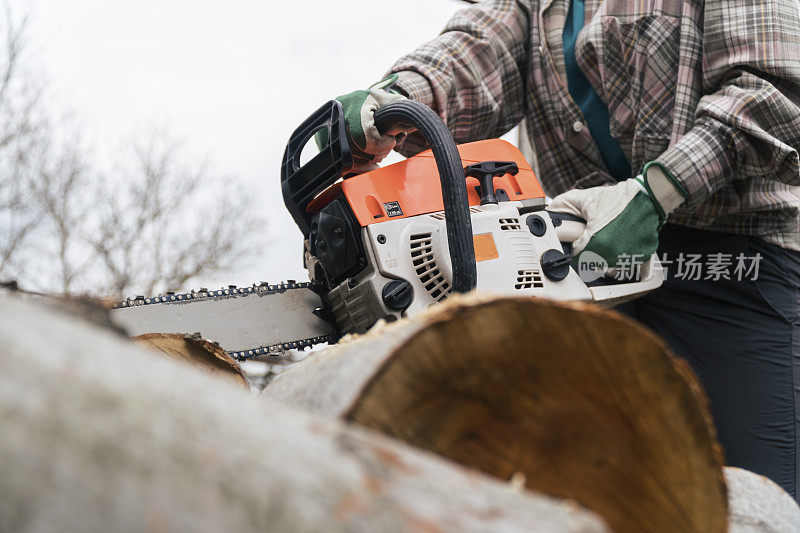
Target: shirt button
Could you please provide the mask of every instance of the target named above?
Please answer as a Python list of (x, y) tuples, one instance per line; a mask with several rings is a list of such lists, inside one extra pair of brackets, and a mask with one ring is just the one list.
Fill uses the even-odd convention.
[(574, 121), (573, 128), (574, 132), (579, 133), (583, 130), (584, 126), (583, 122), (577, 121), (575, 123)]

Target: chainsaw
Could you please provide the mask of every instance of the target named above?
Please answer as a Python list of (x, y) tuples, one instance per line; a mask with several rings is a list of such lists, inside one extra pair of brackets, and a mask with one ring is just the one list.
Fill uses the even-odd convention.
[[(427, 106), (409, 100), (393, 103), (375, 111), (375, 125), (383, 132), (400, 123), (417, 129), (431, 149), (397, 163), (349, 177), (353, 164), (341, 104), (334, 100), (326, 103), (296, 129), (288, 142), (282, 163), (281, 184), (284, 202), (304, 238), (304, 264), (310, 280), (195, 291), (129, 298), (115, 305), (111, 317), (132, 335), (148, 333), (195, 333), (217, 343), (233, 357), (242, 360), (335, 341), (343, 334), (364, 332), (379, 320), (393, 321), (416, 314), (456, 293), (479, 292), (536, 296), (558, 300), (592, 301), (611, 307), (660, 287), (664, 277), (655, 253), (637, 269), (635, 278), (619, 281), (601, 272), (587, 283), (574, 266), (571, 243), (582, 233), (586, 221), (571, 215), (548, 211), (544, 192), (529, 164), (518, 149), (500, 138), (456, 145), (443, 120)], [(324, 145), (310, 161), (301, 165), (301, 151), (322, 130)]]

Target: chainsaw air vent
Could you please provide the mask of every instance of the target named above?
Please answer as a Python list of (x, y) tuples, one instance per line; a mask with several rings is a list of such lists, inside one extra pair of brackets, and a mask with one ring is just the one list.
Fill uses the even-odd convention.
[(419, 279), (431, 297), (438, 301), (444, 300), (449, 293), (450, 287), (439, 269), (433, 254), (432, 233), (422, 233), (410, 235), (410, 253), (413, 266)]
[(533, 288), (540, 288), (544, 287), (541, 275), (539, 271), (540, 270), (531, 269), (527, 270), (519, 270), (515, 287), (518, 290)]
[(500, 218), (499, 221), (502, 230), (520, 230), (521, 228), (520, 222), (518, 218)]
[[(441, 211), (429, 215), (430, 217), (435, 219), (438, 220), (444, 220), (445, 216), (443, 211)], [(474, 214), (482, 212), (480, 208), (478, 207), (470, 207), (470, 210), (469, 208), (470, 213)]]

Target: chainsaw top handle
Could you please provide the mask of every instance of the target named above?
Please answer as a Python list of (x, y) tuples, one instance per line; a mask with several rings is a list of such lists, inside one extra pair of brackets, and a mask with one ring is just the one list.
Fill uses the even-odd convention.
[[(446, 125), (432, 109), (418, 102), (404, 100), (386, 105), (374, 113), (376, 127), (382, 132), (388, 131), (393, 125), (402, 124), (416, 128), (431, 148), (440, 177), (447, 235), (453, 276), (452, 287), (453, 292), (467, 293), (477, 286), (477, 272), (471, 222), (464, 171), (456, 145)], [(283, 160), (281, 178), (283, 195), (286, 206), (306, 238), (310, 235), (311, 218), (305, 209), (317, 195), (352, 169), (353, 157), (347, 140), (346, 127), (341, 104), (333, 99), (321, 107), (296, 130), (287, 145)], [(317, 155), (304, 165), (300, 166), (300, 155), (304, 146), (322, 129), (328, 129), (328, 143)]]
[(477, 273), (473, 237), (464, 169), (457, 147), (447, 127), (440, 117), (429, 106), (410, 100), (402, 100), (379, 108), (374, 115), (376, 127), (382, 132), (389, 130), (394, 124), (406, 124), (416, 128), (429, 145), (434, 156), (440, 178), (447, 236), (453, 275), (452, 286), (454, 292), (467, 293), (477, 286)]

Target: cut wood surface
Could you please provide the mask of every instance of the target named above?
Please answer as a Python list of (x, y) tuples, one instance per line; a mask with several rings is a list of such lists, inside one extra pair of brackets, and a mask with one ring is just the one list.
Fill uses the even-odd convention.
[(0, 295), (0, 511), (0, 529), (7, 531), (281, 531), (495, 531), (592, 532), (605, 530), (600, 520), (573, 503), (513, 490), (507, 485), (375, 433), (332, 419), (324, 419), (254, 396), (229, 381), (217, 379), (198, 369), (145, 350), (114, 334), (36, 302)]
[(671, 355), (663, 342), (649, 331), (615, 313), (587, 305), (558, 303), (539, 299), (468, 297), (440, 306), (417, 318), (379, 327), (365, 335), (311, 355), (276, 378), (265, 390), (266, 395), (319, 413), (353, 421), (506, 480), (516, 475), (531, 489), (577, 501), (601, 514), (613, 529), (620, 531), (724, 532), (726, 525), (726, 496), (720, 454), (701, 387), (689, 368)]
[(244, 386), (248, 386), (247, 380), (239, 364), (220, 347), (206, 340), (189, 335), (154, 333), (150, 333), (133, 337), (132, 340), (138, 344), (156, 351), (174, 359), (189, 363), (198, 366), (213, 375), (232, 378)]

